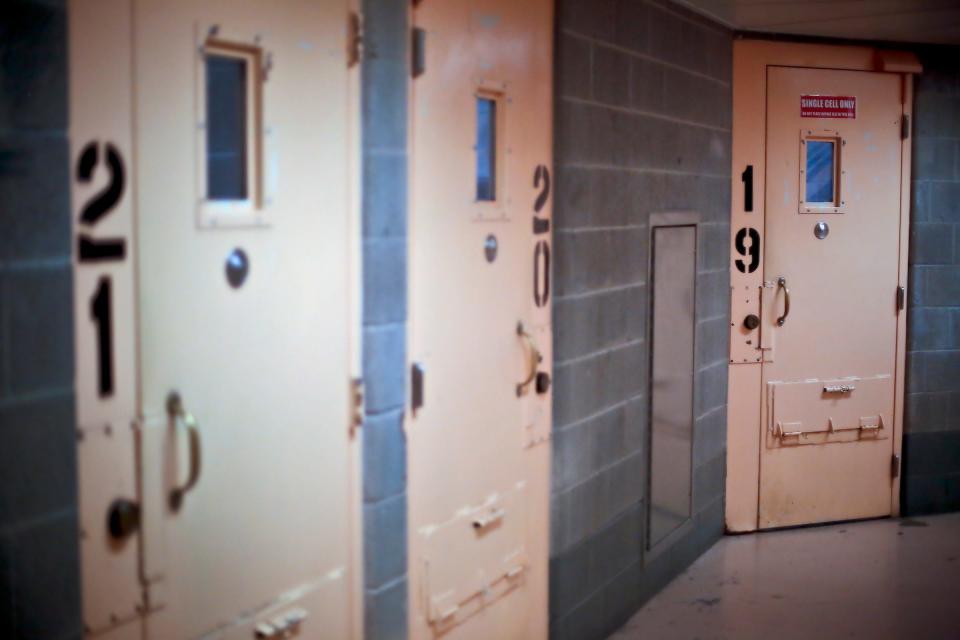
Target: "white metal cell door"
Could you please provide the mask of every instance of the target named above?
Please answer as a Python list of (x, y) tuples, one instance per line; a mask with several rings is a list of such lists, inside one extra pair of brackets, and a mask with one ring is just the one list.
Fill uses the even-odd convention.
[(153, 610), (145, 627), (150, 638), (237, 637), (268, 637), (343, 638), (351, 636), (352, 543), (360, 534), (351, 528), (350, 341), (351, 220), (350, 213), (350, 101), (347, 45), (348, 4), (341, 0), (283, 2), (138, 0), (134, 5), (134, 60), (140, 374), (143, 564)]
[(424, 1), (416, 6), (412, 95), (411, 334), (411, 409), (408, 421), (410, 637), (546, 638), (550, 392), (550, 316), (551, 2), (543, 1), (517, 3), (504, 0)]
[(768, 71), (766, 199), (763, 306), (761, 323), (763, 414), (760, 456), (759, 526), (763, 528), (888, 515), (892, 510), (895, 392), (898, 314), (901, 214), (901, 161), (902, 79), (900, 75), (869, 72), (772, 67)]

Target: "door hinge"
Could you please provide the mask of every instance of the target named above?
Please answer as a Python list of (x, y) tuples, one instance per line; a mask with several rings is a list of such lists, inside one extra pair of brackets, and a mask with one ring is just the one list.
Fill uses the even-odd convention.
[(363, 378), (351, 378), (349, 385), (350, 399), (349, 435), (352, 439), (356, 432), (363, 425), (364, 419), (364, 398), (365, 392)]
[(907, 114), (903, 114), (901, 121), (901, 138), (904, 140), (909, 139), (910, 133), (910, 116)]
[(360, 14), (356, 12), (350, 12), (348, 16), (347, 57), (347, 67), (351, 68), (360, 62), (363, 51), (363, 24)]
[(901, 311), (905, 309), (906, 298), (905, 293), (905, 286), (897, 286), (896, 299), (897, 310)]
[(419, 363), (413, 363), (411, 366), (411, 411), (415, 418), (417, 411), (424, 405), (424, 376), (425, 374), (423, 366)]
[(900, 467), (901, 459), (899, 454), (893, 454), (891, 462), (891, 474), (892, 478), (897, 478), (900, 474)]
[(422, 75), (425, 71), (425, 58), (426, 36), (426, 30), (416, 27), (412, 29), (411, 54), (411, 69), (412, 77), (416, 78)]

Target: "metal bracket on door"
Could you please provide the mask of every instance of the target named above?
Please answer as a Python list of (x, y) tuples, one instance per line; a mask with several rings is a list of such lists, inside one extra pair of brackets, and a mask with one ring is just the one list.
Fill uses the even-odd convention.
[(422, 408), (424, 404), (424, 395), (425, 373), (423, 365), (415, 361), (411, 366), (411, 411), (414, 417), (416, 417), (418, 410)]
[(497, 508), (489, 511), (488, 513), (475, 517), (472, 522), (473, 528), (478, 531), (482, 531), (502, 520), (505, 514), (505, 510), (502, 508)]
[(349, 437), (353, 438), (357, 430), (363, 426), (364, 418), (364, 406), (365, 386), (362, 378), (351, 378), (350, 383), (350, 397), (351, 405), (349, 421)]
[(417, 78), (425, 73), (426, 41), (426, 30), (416, 27), (412, 29), (411, 38), (411, 74), (413, 78)]
[[(844, 432), (851, 432), (879, 434), (885, 427), (882, 416), (876, 416), (876, 424), (870, 424), (872, 417), (861, 417), (857, 427), (843, 427), (837, 428), (832, 417), (828, 418), (827, 430), (807, 431), (797, 428), (803, 425), (799, 422), (777, 422), (773, 428), (773, 436), (778, 437), (781, 441), (786, 438), (796, 438), (800, 440), (806, 439), (812, 436), (827, 436)], [(789, 431), (784, 429), (788, 427), (796, 429)]]
[(850, 393), (856, 389), (856, 385), (850, 384), (848, 385), (828, 385), (823, 387), (823, 393), (828, 394), (845, 394)]
[[(759, 343), (758, 347), (761, 353), (761, 358), (763, 362), (773, 362), (775, 332), (772, 327), (768, 326), (765, 322), (761, 322), (759, 329)], [(768, 317), (767, 306), (773, 303), (771, 294), (766, 294), (764, 290), (773, 290), (778, 285), (773, 281), (763, 281), (759, 288), (759, 298), (760, 314), (762, 318)]]
[(348, 68), (351, 68), (359, 63), (363, 57), (364, 35), (364, 28), (361, 15), (356, 12), (350, 12), (348, 16), (348, 28), (347, 51), (346, 59)]
[(267, 640), (276, 640), (290, 638), (300, 635), (301, 626), (308, 616), (308, 612), (301, 608), (296, 608), (281, 614), (267, 622), (260, 623), (255, 628), (255, 638)]

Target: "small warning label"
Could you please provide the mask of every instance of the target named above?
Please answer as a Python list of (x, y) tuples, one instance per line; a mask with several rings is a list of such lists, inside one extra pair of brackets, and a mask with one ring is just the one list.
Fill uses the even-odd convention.
[(801, 95), (801, 117), (808, 118), (845, 118), (852, 119), (856, 118), (856, 98), (851, 96), (806, 95)]

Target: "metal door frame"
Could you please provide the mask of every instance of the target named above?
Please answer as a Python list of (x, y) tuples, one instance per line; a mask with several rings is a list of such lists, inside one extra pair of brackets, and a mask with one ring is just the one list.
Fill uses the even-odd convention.
[[(541, 358), (536, 371), (552, 375), (552, 301), (550, 292), (553, 194), (551, 184), (553, 165), (551, 125), (553, 113), (549, 108), (540, 116), (546, 120), (542, 156), (519, 180), (498, 175), (498, 193), (506, 188), (511, 214), (504, 210), (500, 192), (493, 202), (470, 202), (466, 210), (474, 222), (517, 221), (529, 215), (534, 222), (532, 230), (517, 238), (521, 252), (528, 257), (534, 284), (532, 294), (520, 317), (534, 340)], [(536, 378), (532, 379), (526, 396), (521, 399), (519, 433), (523, 423), (529, 420), (529, 430), (517, 444), (522, 450), (527, 497), (524, 542), (526, 554), (523, 588), (528, 606), (521, 626), (529, 637), (546, 637), (548, 631), (549, 587), (549, 481), (552, 456), (549, 444), (552, 425), (552, 381), (547, 377), (547, 392), (535, 392)], [(418, 525), (412, 515), (418, 491), (408, 476), (407, 532), (408, 576), (409, 581), (407, 633), (411, 638), (443, 635), (476, 636), (479, 624), (504, 624), (503, 613), (473, 615), (478, 611), (489, 612), (488, 603), (470, 610), (463, 620), (447, 626), (436, 627), (426, 621), (422, 552), (423, 545), (416, 542)], [(415, 3), (409, 19), (414, 33), (413, 55), (414, 65), (408, 85), (410, 176), (416, 173), (419, 155), (415, 133), (417, 125), (417, 104), (430, 98), (418, 85), (424, 74), (429, 74), (431, 38), (435, 36)], [(407, 334), (408, 389), (413, 397), (407, 400), (404, 427), (408, 435), (407, 453), (408, 469), (412, 467), (412, 451), (416, 449), (417, 415), (420, 404), (412, 399), (419, 395), (411, 370), (420, 363), (418, 354), (425, 345), (417, 343), (417, 290), (416, 273), (417, 252), (411, 249), (408, 262), (410, 294)], [(501, 78), (485, 77), (471, 78), (471, 95), (475, 97), (490, 91), (503, 96), (505, 113), (513, 110), (510, 86)], [(411, 177), (407, 197), (409, 212), (409, 244), (417, 244), (418, 194)], [(552, 40), (553, 3), (532, 3), (526, 11), (543, 10), (547, 12), (545, 26), (547, 60), (552, 62), (554, 47)], [(545, 65), (547, 94), (541, 96), (545, 108), (552, 105), (549, 95), (552, 79), (550, 62)], [(518, 331), (518, 347), (530, 353)], [(506, 143), (507, 138), (498, 132), (497, 144)], [(500, 608), (512, 606), (504, 598)], [(429, 225), (420, 215), (419, 225)], [(469, 29), (469, 21), (457, 28)], [(495, 231), (498, 237), (503, 237), (503, 229)], [(430, 375), (428, 362), (425, 375)]]
[[(872, 47), (741, 39), (734, 42), (733, 120), (733, 143), (731, 177), (731, 294), (731, 314), (728, 398), (727, 461), (725, 523), (727, 532), (746, 532), (758, 529), (761, 436), (762, 356), (756, 330), (750, 333), (753, 345), (748, 347), (740, 330), (742, 317), (749, 312), (760, 317), (759, 291), (763, 284), (763, 252), (765, 207), (767, 68), (773, 66), (894, 73), (901, 76), (903, 114), (907, 124), (901, 137), (900, 214), (898, 284), (904, 292), (907, 286), (909, 237), (911, 156), (911, 125), (913, 118), (913, 74), (923, 71), (916, 57), (911, 53), (881, 50)], [(906, 328), (906, 304), (897, 315), (893, 448), (895, 459), (900, 460), (902, 446)], [(756, 229), (760, 242), (758, 260), (741, 271), (736, 264), (745, 257), (737, 251), (737, 236), (741, 229)], [(892, 480), (891, 516), (900, 515), (900, 475), (896, 472)], [(897, 293), (891, 290), (891, 304)], [(744, 302), (744, 291), (750, 294)]]
[[(100, 530), (86, 524), (105, 522), (102, 494), (105, 484), (115, 496), (139, 502), (139, 448), (135, 434), (140, 390), (140, 357), (137, 282), (137, 187), (134, 177), (137, 158), (136, 117), (133, 31), (137, 0), (102, 0), (95, 8), (75, 0), (67, 4), (69, 31), (69, 126), (74, 294), (74, 329), (77, 370), (77, 418), (78, 494), (81, 528), (80, 548), (84, 622), (88, 633), (142, 637), (142, 621), (152, 612), (142, 568), (142, 537), (139, 530), (104, 554)], [(349, 350), (346, 385), (361, 375), (361, 351), (360, 86), (360, 64), (349, 63), (347, 75), (349, 179), (347, 213), (348, 239), (347, 276), (349, 281), (347, 306)], [(347, 482), (350, 537), (348, 590), (350, 604), (349, 619), (353, 638), (364, 636), (362, 493), (361, 437), (354, 431), (348, 443), (349, 475)], [(97, 389), (90, 335), (90, 292), (104, 278), (111, 278), (113, 296), (111, 318), (114, 332), (112, 341), (113, 395), (101, 396)], [(82, 211), (110, 180), (109, 158), (112, 153), (118, 156), (124, 179), (117, 201), (96, 224), (81, 223)], [(83, 260), (78, 249), (81, 238), (124, 240), (126, 253), (117, 261)], [(80, 157), (89, 148), (95, 148), (98, 155), (89, 178), (80, 175)], [(344, 20), (359, 12), (360, 0), (344, 0)], [(127, 450), (129, 458), (110, 465), (103, 464), (103, 456)], [(351, 428), (348, 419), (354, 407), (344, 406), (343, 428)], [(117, 602), (121, 594), (131, 594), (125, 602)], [(86, 516), (84, 504), (94, 512)]]

